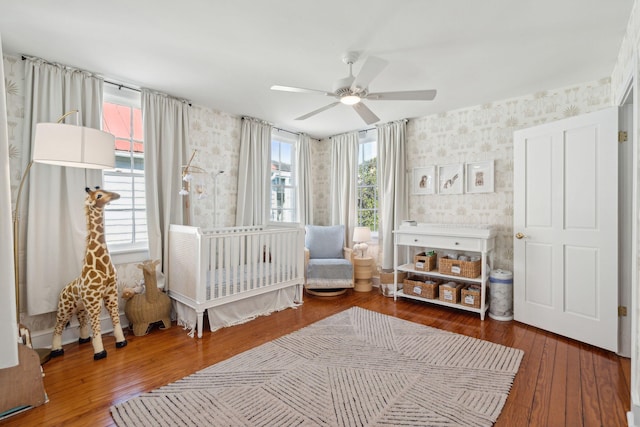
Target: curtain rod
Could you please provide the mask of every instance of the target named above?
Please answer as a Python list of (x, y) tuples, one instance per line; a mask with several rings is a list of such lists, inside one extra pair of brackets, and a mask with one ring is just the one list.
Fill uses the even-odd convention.
[[(355, 131), (352, 131), (358, 134), (364, 133), (365, 134), (369, 132), (369, 131), (376, 130), (376, 129), (374, 126), (373, 128), (369, 128)], [(328, 139), (331, 139), (337, 136), (347, 134), (352, 132), (345, 132), (345, 133), (329, 136)]]
[(285, 132), (290, 134), (298, 136), (302, 134), (298, 132), (295, 132), (280, 128), (276, 127), (272, 128), (275, 129), (277, 131)]
[[(117, 83), (103, 79), (104, 83), (112, 85), (117, 86), (120, 91), (123, 88), (130, 90), (135, 92), (142, 93), (142, 89), (132, 87), (119, 83)], [(148, 91), (159, 94), (186, 104), (190, 107), (192, 107), (192, 101), (184, 99), (175, 97), (171, 95), (153, 90)]]
[[(143, 90), (129, 86), (119, 83), (117, 83), (104, 79), (104, 77), (100, 76), (102, 79), (104, 83), (116, 86), (121, 90), (123, 88), (140, 93)], [(25, 55), (21, 55), (21, 59), (24, 61), (28, 58), (32, 58), (43, 62), (49, 64), (57, 66), (61, 66), (72, 69), (77, 69), (74, 67), (66, 66), (61, 64), (55, 63), (36, 57), (29, 57)], [(191, 107), (192, 105), (191, 101), (174, 97), (170, 95), (166, 95), (175, 99), (185, 103)], [(90, 73), (95, 76), (99, 76), (99, 75), (95, 73)], [(76, 70), (84, 71), (80, 69)]]
[(368, 132), (376, 129), (374, 126), (373, 128), (363, 129), (364, 130), (359, 130), (358, 133), (366, 133)]
[(141, 89), (135, 88), (122, 84), (113, 82), (105, 79), (104, 82), (105, 83), (115, 86), (116, 86), (120, 89), (124, 88), (126, 89), (140, 93), (141, 93)]
[[(371, 127), (373, 128), (369, 128), (361, 130), (355, 131), (356, 132), (359, 134), (361, 133), (365, 133), (365, 134), (370, 131), (375, 130), (378, 128), (376, 127)], [(406, 123), (410, 122), (409, 121), (409, 119), (405, 119), (396, 120), (396, 122), (399, 121), (403, 121)], [(341, 134), (337, 134), (339, 135), (334, 135), (329, 137), (328, 139), (332, 139), (334, 136), (343, 135)], [(386, 124), (393, 123), (393, 122), (394, 121), (386, 123)], [(350, 133), (348, 132), (347, 132), (343, 134)]]

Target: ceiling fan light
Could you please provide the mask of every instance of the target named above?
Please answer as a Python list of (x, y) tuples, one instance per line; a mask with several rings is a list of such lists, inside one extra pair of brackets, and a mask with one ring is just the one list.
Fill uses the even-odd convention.
[(346, 105), (354, 105), (360, 102), (361, 100), (362, 99), (358, 96), (354, 95), (347, 95), (340, 98), (340, 102), (341, 102)]

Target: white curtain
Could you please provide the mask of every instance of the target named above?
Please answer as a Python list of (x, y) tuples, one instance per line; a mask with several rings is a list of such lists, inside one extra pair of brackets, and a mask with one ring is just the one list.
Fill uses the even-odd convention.
[(406, 122), (403, 120), (377, 126), (378, 134), (378, 161), (379, 213), (380, 220), (379, 233), (379, 242), (382, 252), (382, 270), (393, 270), (393, 236), (392, 231), (400, 225), (401, 221), (408, 218), (408, 188), (406, 173)]
[(142, 109), (145, 146), (144, 152), (145, 168), (145, 190), (150, 259), (162, 259), (163, 272), (168, 259), (168, 233), (170, 224), (184, 224), (184, 219), (190, 215), (183, 203), (184, 199), (179, 193), (182, 187), (181, 169), (186, 157), (186, 148), (189, 136), (189, 106), (187, 102), (144, 89), (142, 93)]
[[(13, 239), (8, 238), (12, 233), (11, 195), (9, 161), (9, 149), (4, 68), (0, 62), (0, 187), (0, 236), (4, 236), (0, 240), (0, 369), (16, 366), (19, 362), (17, 349), (18, 329), (15, 304), (13, 253)], [(0, 61), (3, 57), (1, 36), (0, 38)]]
[(356, 211), (356, 206), (358, 197), (356, 184), (357, 176), (359, 139), (357, 131), (332, 137), (331, 154), (331, 175), (330, 200), (331, 205), (330, 220), (332, 225), (345, 224), (345, 243), (350, 246), (353, 230), (357, 224)]
[(271, 124), (252, 118), (244, 117), (242, 121), (241, 134), (237, 201), (236, 214), (236, 226), (262, 225), (266, 224), (269, 217), (268, 212), (270, 208), (270, 175), (271, 167), (270, 163), (271, 135), (272, 128)]
[(302, 224), (313, 224), (313, 206), (312, 201), (313, 189), (312, 185), (311, 152), (311, 140), (308, 135), (303, 134), (299, 134), (296, 149), (296, 179), (298, 191), (297, 198), (297, 203), (298, 221)]
[[(80, 274), (84, 255), (87, 230), (84, 207), (85, 187), (93, 187), (102, 185), (102, 173), (98, 170), (89, 170), (40, 164), (34, 164), (30, 171), (28, 179), (28, 209), (17, 208), (22, 211), (22, 225), (26, 224), (26, 240), (26, 275), (20, 274), (21, 281), (25, 280), (26, 286), (28, 314), (33, 315), (56, 311), (59, 292), (69, 282)], [(22, 155), (23, 171), (30, 159), (36, 124), (40, 122), (55, 122), (68, 111), (79, 110), (78, 114), (70, 115), (65, 122), (100, 129), (102, 121), (102, 94), (103, 80), (87, 72), (56, 64), (49, 63), (37, 58), (27, 58), (25, 68), (25, 112), (24, 149)]]

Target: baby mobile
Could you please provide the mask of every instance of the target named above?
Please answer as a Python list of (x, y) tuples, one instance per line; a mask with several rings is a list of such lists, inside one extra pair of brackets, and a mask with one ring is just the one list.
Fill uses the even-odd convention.
[[(192, 165), (192, 163), (198, 151), (194, 150), (187, 164), (182, 166), (182, 179), (183, 183), (179, 194), (184, 197), (190, 195), (192, 188), (199, 199), (203, 199), (207, 197), (207, 192), (205, 184), (206, 171), (198, 166)], [(185, 205), (188, 209), (188, 198)]]

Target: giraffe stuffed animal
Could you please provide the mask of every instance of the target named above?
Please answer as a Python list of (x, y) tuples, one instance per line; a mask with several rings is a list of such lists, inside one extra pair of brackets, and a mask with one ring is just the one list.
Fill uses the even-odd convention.
[(62, 346), (62, 332), (73, 314), (77, 315), (80, 327), (79, 344), (91, 341), (89, 334), (89, 324), (90, 320), (93, 337), (94, 360), (99, 360), (106, 357), (107, 353), (103, 346), (101, 333), (100, 316), (103, 300), (113, 323), (114, 335), (116, 339), (116, 348), (121, 348), (127, 345), (119, 319), (117, 280), (117, 274), (108, 250), (104, 233), (104, 208), (109, 202), (119, 199), (119, 194), (103, 190), (97, 187), (92, 191), (88, 186), (85, 190), (88, 194), (85, 200), (85, 209), (87, 221), (87, 236), (85, 257), (80, 276), (68, 284), (60, 293), (52, 344), (52, 357), (59, 356), (65, 352)]

